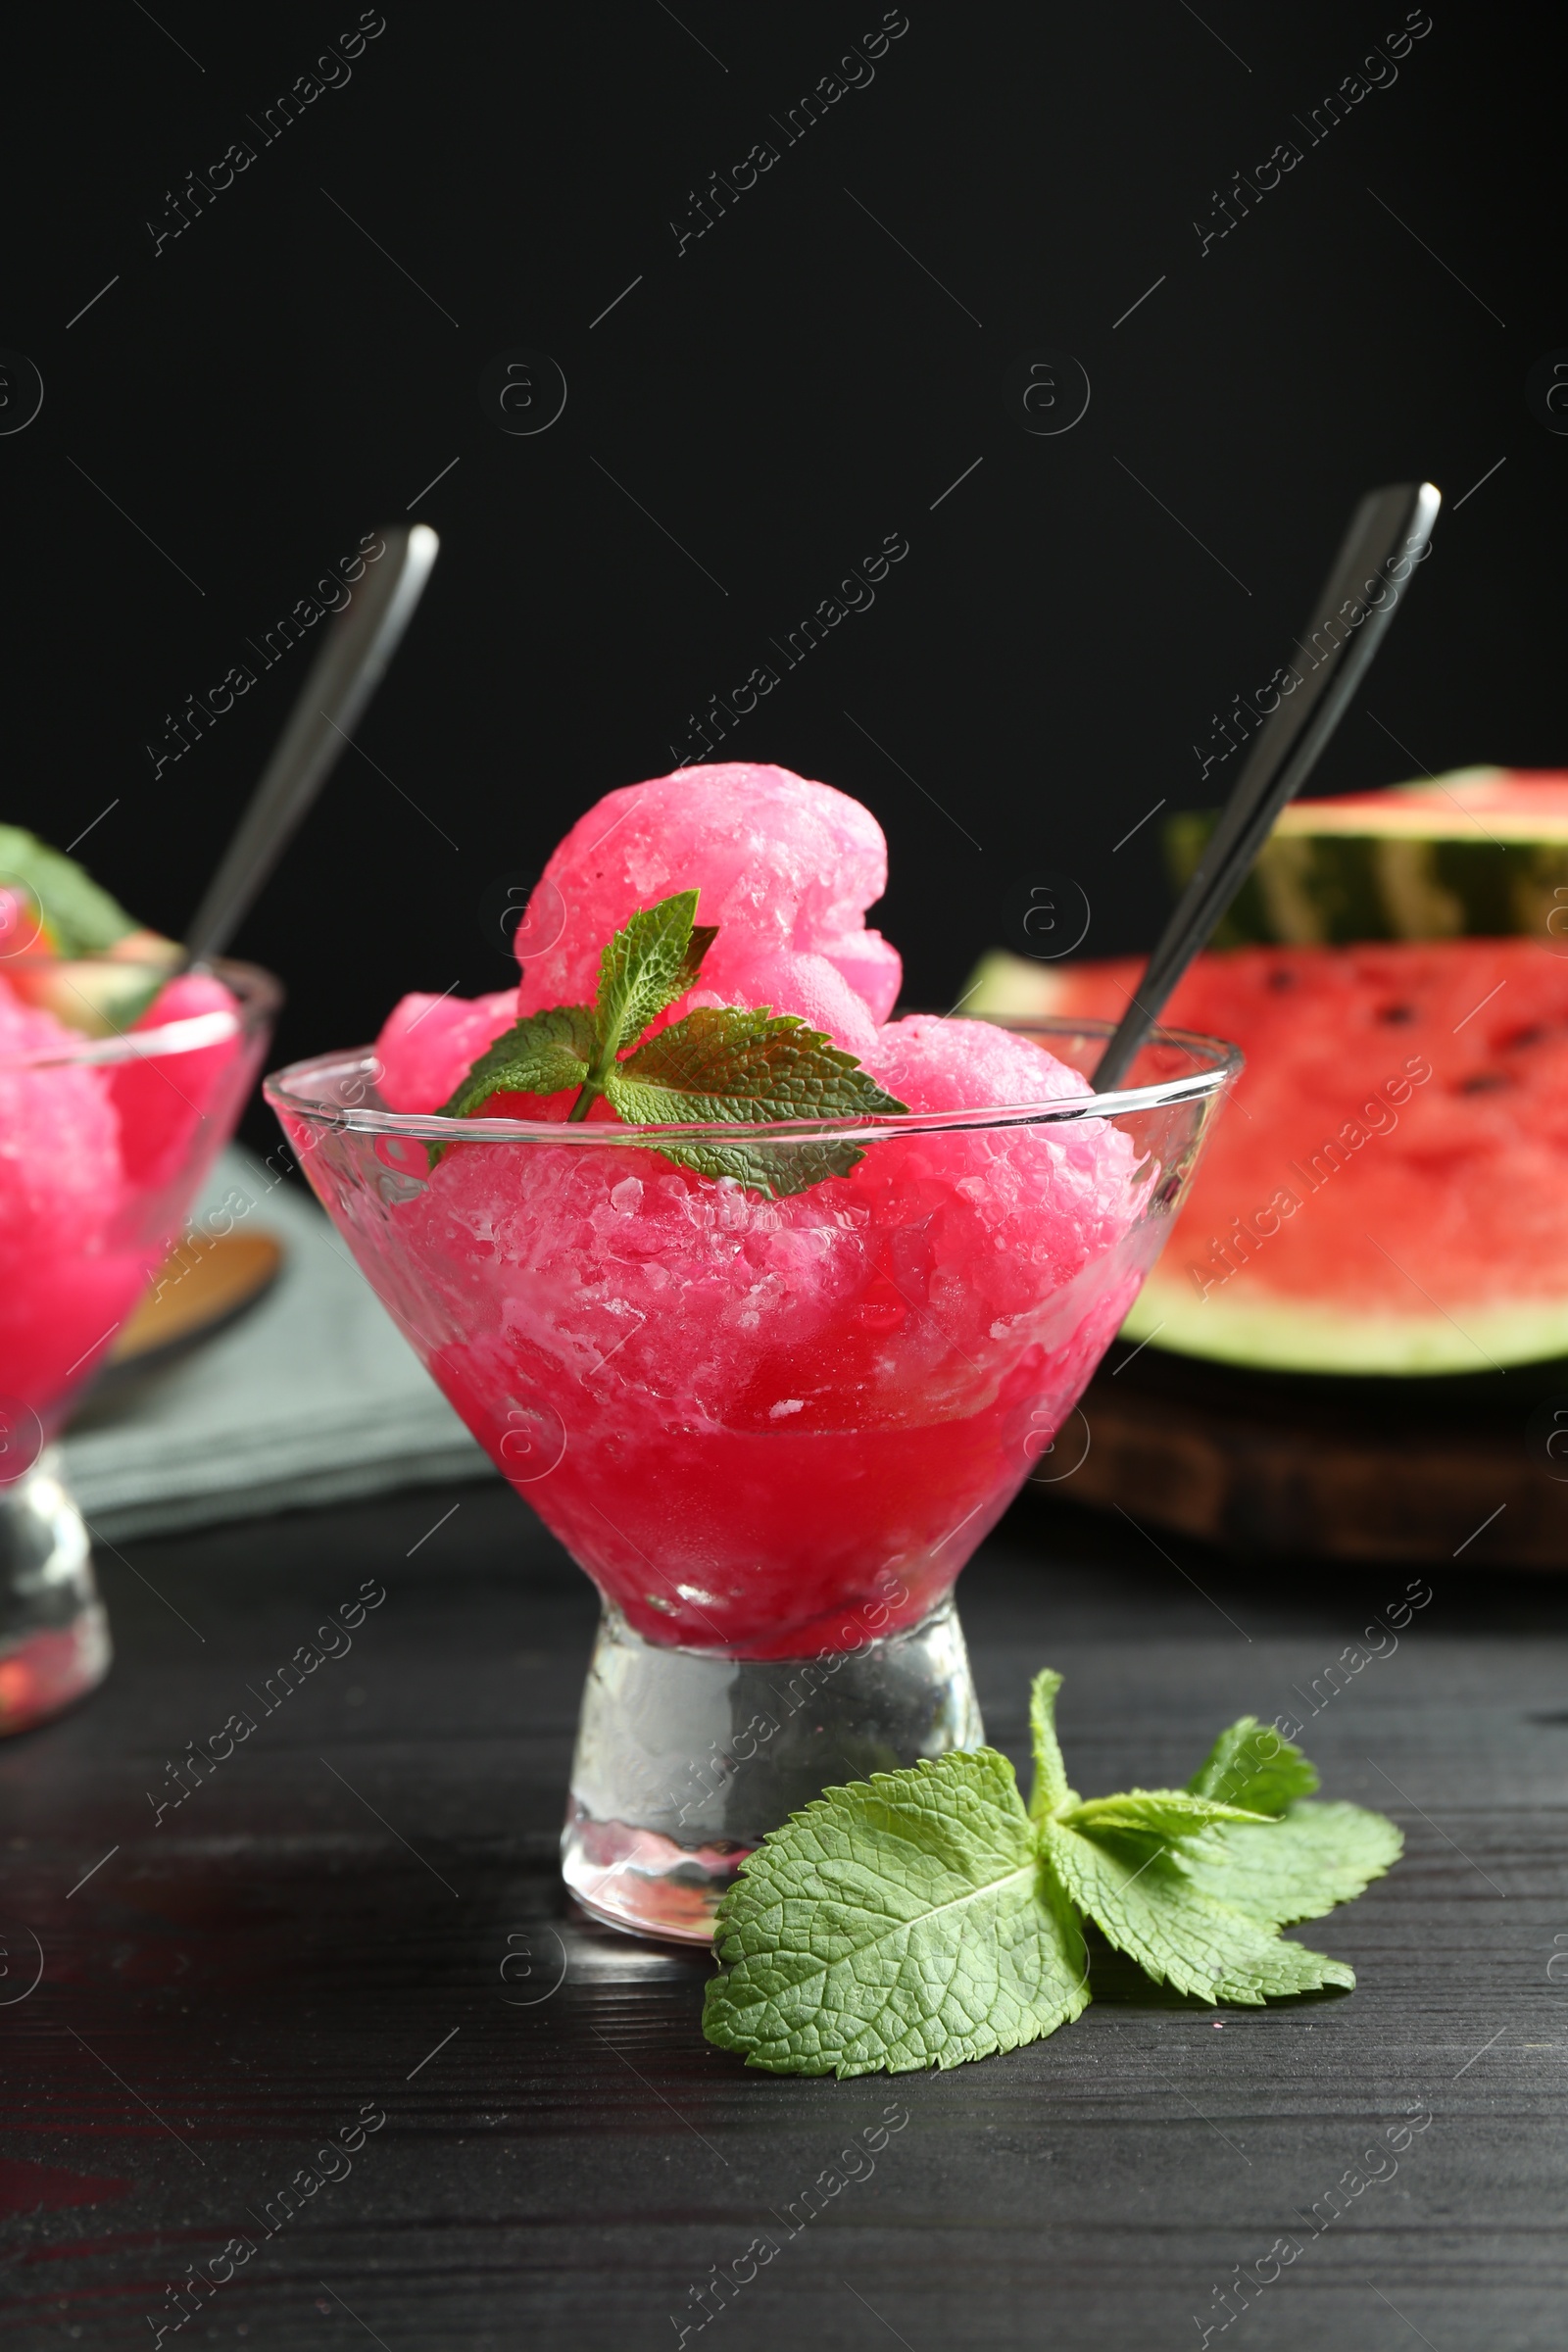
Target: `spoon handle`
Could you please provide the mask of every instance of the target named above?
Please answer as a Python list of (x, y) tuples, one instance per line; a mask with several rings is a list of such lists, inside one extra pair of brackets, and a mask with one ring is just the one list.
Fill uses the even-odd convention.
[(270, 760), (187, 931), (183, 960), (186, 966), (221, 953), (253, 904), (326, 779), (374, 692), (419, 600), (438, 552), (438, 535), (425, 524), (382, 528), (386, 554), (354, 589), (352, 602), (335, 617)]
[(1295, 644), (1305, 660), (1281, 673), (1298, 679), (1265, 721), (1195, 873), (1150, 958), (1136, 992), (1093, 1074), (1093, 1089), (1104, 1093), (1120, 1083), (1189, 963), (1207, 941), (1250, 871), (1281, 810), (1303, 785), (1336, 728), (1394, 615), (1412, 566), (1426, 556), (1441, 501), (1439, 490), (1425, 482), (1391, 486), (1368, 494), (1359, 502), (1306, 630)]

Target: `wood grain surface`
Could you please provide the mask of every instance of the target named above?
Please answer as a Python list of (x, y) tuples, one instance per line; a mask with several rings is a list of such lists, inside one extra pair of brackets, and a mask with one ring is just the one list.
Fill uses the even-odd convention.
[(1223, 1546), (1242, 1558), (1424, 1561), (1470, 1555), (1472, 1562), (1568, 1572), (1568, 1365), (1516, 1366), (1491, 1374), (1424, 1379), (1318, 1378), (1264, 1373), (1169, 1354), (1147, 1345), (1114, 1347), (1039, 1473), (1082, 1504), (1133, 1508), (1151, 1524)]
[[(613, 2352), (695, 2341), (708, 2283), (768, 2237), (778, 2247), (724, 2311), (728, 2342), (771, 2349), (1194, 2345), (1237, 2266), (1268, 2275), (1271, 2247), (1292, 2237), (1301, 2249), (1261, 2287), (1225, 2340), (1259, 2352), (1502, 2352), (1562, 2342), (1568, 2254), (1568, 1593), (1462, 1561), (1418, 1573), (1431, 1586), (1395, 1648), (1343, 1666), (1363, 1629), (1403, 1593), (1413, 1572), (1242, 1568), (1170, 1536), (1029, 1495), (966, 1572), (961, 1592), (990, 1735), (1017, 1759), (1029, 1671), (1051, 1661), (1067, 1674), (1060, 1718), (1074, 1784), (1086, 1792), (1184, 1780), (1217, 1729), (1244, 1710), (1301, 1717), (1327, 1790), (1389, 1809), (1404, 1825), (1407, 1858), (1358, 1904), (1303, 1932), (1351, 1962), (1360, 1987), (1350, 1995), (1220, 2013), (1159, 1993), (1120, 1963), (1097, 1958), (1094, 2003), (1079, 2025), (996, 2060), (930, 2077), (775, 2082), (708, 2046), (698, 2029), (707, 1960), (618, 1937), (567, 1915), (556, 1872), (556, 1843), (578, 1690), (595, 1615), (587, 1586), (506, 1490), (465, 1489), (126, 1547), (100, 1555), (120, 1661), (87, 1706), (0, 1749), (5, 2341), (27, 2347), (146, 2345), (176, 2315), (166, 2289), (248, 2237), (258, 2249), (166, 2342), (389, 2352)], [(267, 1710), (270, 1677), (302, 1645), (342, 1648), (329, 1629), (368, 1579), (387, 1596), (349, 1633), (351, 1646)], [(166, 1768), (246, 1710), (258, 1729), (175, 1811)], [(1408, 2109), (1431, 2117), (1389, 2168), (1366, 2155)], [(888, 2128), (872, 2169), (844, 2154)]]

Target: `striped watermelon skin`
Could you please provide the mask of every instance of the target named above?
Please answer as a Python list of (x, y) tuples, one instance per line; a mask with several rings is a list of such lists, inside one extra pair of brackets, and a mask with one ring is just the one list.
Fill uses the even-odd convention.
[[(1568, 772), (1476, 767), (1383, 790), (1288, 807), (1214, 938), (1218, 947), (1256, 943), (1316, 944), (1520, 935), (1568, 946)], [(1164, 831), (1168, 864), (1179, 888), (1189, 880), (1212, 830), (1215, 811), (1185, 811), (1170, 819)]]
[[(1233, 1039), (1248, 1063), (1212, 1135), (1175, 1230), (1125, 1329), (1167, 1349), (1284, 1370), (1367, 1374), (1467, 1373), (1568, 1354), (1568, 955), (1524, 938), (1209, 952), (1187, 974), (1164, 1016), (1168, 1023)], [(1142, 969), (1141, 957), (1051, 966), (993, 956), (968, 1006), (994, 1014), (1118, 1018)]]

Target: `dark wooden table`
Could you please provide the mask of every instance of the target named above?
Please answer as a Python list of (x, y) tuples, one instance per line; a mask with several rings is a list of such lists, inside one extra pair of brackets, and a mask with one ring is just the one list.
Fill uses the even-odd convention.
[[(801, 2082), (752, 2074), (700, 2037), (704, 1957), (619, 1938), (566, 1913), (554, 1860), (577, 1694), (594, 1616), (591, 1590), (505, 1490), (479, 1486), (130, 1546), (100, 1559), (120, 1650), (109, 1686), (74, 1716), (0, 1749), (5, 2093), (0, 2119), (6, 2340), (32, 2346), (226, 2345), (529, 2352), (695, 2342), (715, 2270), (732, 2278), (726, 2340), (752, 2347), (1178, 2347), (1225, 2337), (1260, 2352), (1497, 2352), (1568, 2339), (1562, 2226), (1568, 2181), (1568, 1587), (1433, 1568), (1434, 1596), (1388, 1654), (1336, 1688), (1324, 1671), (1406, 1582), (1406, 1570), (1242, 1570), (1027, 1495), (963, 1579), (964, 1610), (992, 1738), (1020, 1759), (1026, 1673), (1050, 1661), (1068, 1675), (1060, 1714), (1071, 1773), (1084, 1791), (1184, 1780), (1227, 1719), (1321, 1704), (1304, 1738), (1328, 1789), (1394, 1812), (1409, 1842), (1396, 1875), (1305, 1936), (1354, 1963), (1354, 1995), (1220, 2014), (1159, 1993), (1111, 1961), (1085, 2020), (1037, 2046), (945, 2075)], [(268, 1679), (368, 1578), (387, 1590), (340, 1654), (264, 1715)], [(154, 1820), (173, 1763), (243, 1710), (258, 1729), (182, 1805)], [(236, 2266), (175, 2335), (173, 2285)], [(1227, 2329), (1217, 2293), (1241, 2267), (1263, 2278)], [(1368, 2161), (1407, 2109), (1432, 2119), (1402, 2149)], [(874, 2158), (841, 2155), (883, 2123), (894, 2126)]]

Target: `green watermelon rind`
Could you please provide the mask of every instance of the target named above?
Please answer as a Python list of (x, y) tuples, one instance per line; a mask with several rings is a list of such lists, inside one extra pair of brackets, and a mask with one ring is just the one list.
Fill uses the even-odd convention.
[[(1424, 804), (1403, 808), (1390, 797), (1378, 806), (1300, 802), (1285, 811), (1214, 937), (1215, 947), (1250, 945), (1341, 945), (1377, 941), (1517, 935), (1549, 938), (1568, 925), (1568, 817), (1555, 811), (1467, 810), (1460, 796), (1505, 770), (1478, 768), (1391, 790), (1426, 793)], [(1215, 811), (1189, 811), (1174, 814), (1165, 827), (1166, 858), (1178, 888), (1190, 879), (1212, 830)], [(1432, 785), (1451, 789), (1451, 811), (1431, 806)]]
[(1226, 1299), (1215, 1292), (1199, 1300), (1189, 1280), (1155, 1266), (1122, 1327), (1120, 1337), (1184, 1355), (1257, 1369), (1294, 1373), (1396, 1376), (1449, 1375), (1550, 1360), (1568, 1355), (1568, 1299), (1462, 1302), (1451, 1312), (1403, 1316), (1345, 1313), (1278, 1294), (1250, 1300)]
[(1029, 960), (1001, 949), (989, 951), (980, 958), (959, 1001), (966, 1017), (1014, 1021), (1057, 1015), (1061, 1011), (1075, 965)]
[(64, 957), (83, 957), (101, 954), (139, 930), (135, 919), (74, 860), (23, 827), (0, 823), (0, 885), (20, 882), (39, 906)]

